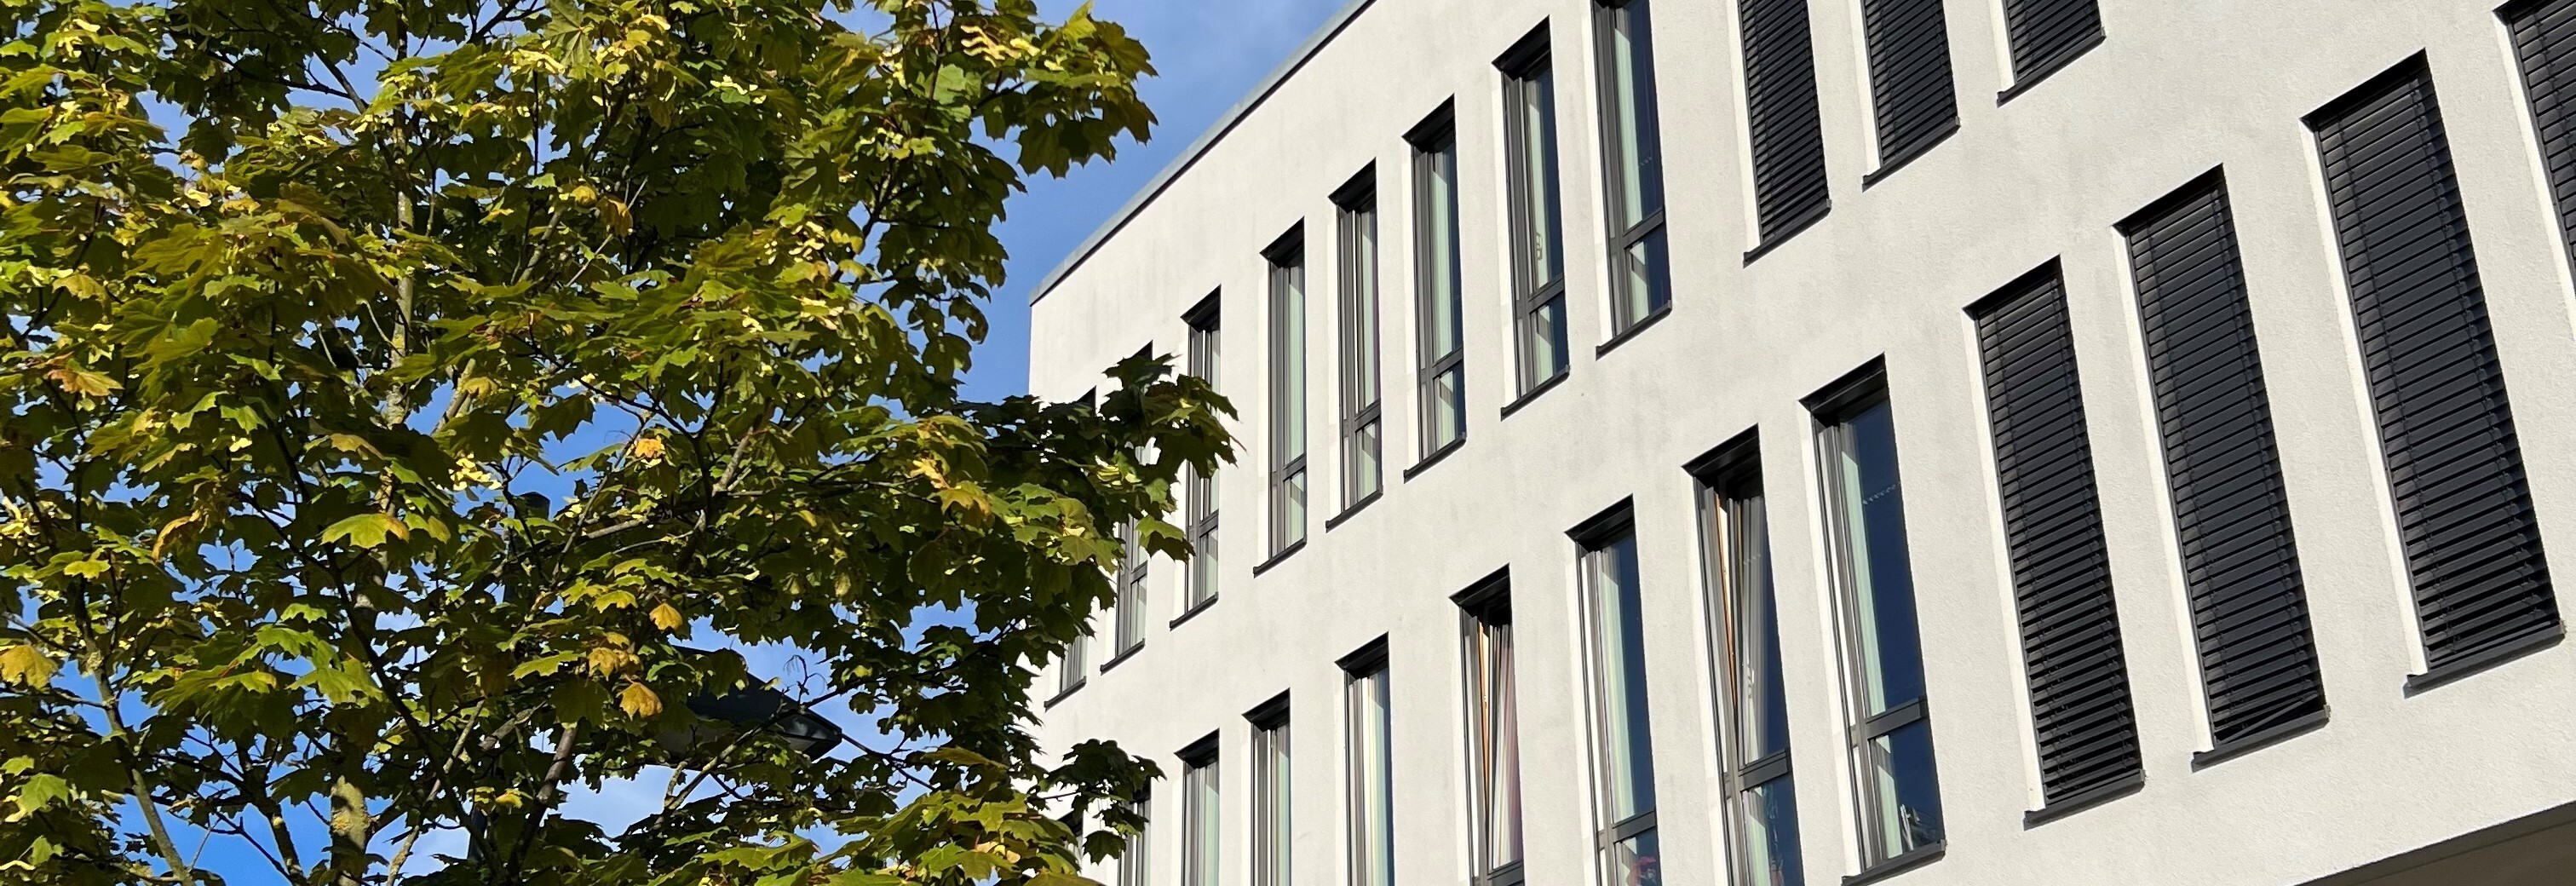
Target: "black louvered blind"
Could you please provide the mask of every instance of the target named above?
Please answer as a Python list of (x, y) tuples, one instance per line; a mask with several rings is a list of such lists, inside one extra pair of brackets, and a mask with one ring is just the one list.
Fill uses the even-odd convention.
[(2051, 805), (2138, 780), (2142, 767), (2112, 590), (2064, 289), (2054, 263), (1972, 308), (1978, 326), (2006, 532), (2027, 667), (2045, 800)]
[(2432, 83), (2419, 58), (2375, 80), (2309, 118), (2318, 138), (2334, 219), (2429, 664), (2434, 670), (2561, 630), (2468, 230)]
[(1740, 8), (1756, 209), (1760, 239), (1765, 245), (1788, 235), (1826, 211), (1829, 200), (1817, 86), (1806, 0), (1742, 0)]
[(2571, 256), (2576, 256), (2576, 0), (2548, 0), (2513, 4), (2504, 10), (2522, 70), (2549, 183), (2560, 217), (2561, 232), (2568, 242)]
[(1958, 126), (1958, 112), (1941, 0), (1863, 0), (1863, 15), (1879, 149), (1883, 163), (1913, 155)]
[(2216, 747), (2223, 748), (2324, 713), (2325, 703), (2263, 374), (2260, 366), (2231, 213), (2222, 181), (2215, 174), (2166, 198), (2123, 225), (2129, 247), (2152, 390), (2173, 504), (2173, 513)]
[(2097, 44), (2103, 36), (2103, 27), (2097, 0), (2005, 0), (2007, 28), (2016, 83), (2045, 74)]

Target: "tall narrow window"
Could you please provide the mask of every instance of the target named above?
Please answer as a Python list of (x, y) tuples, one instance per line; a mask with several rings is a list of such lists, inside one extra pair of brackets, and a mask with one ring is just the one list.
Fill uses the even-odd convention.
[(1271, 348), (1270, 411), (1271, 474), (1270, 491), (1270, 546), (1273, 556), (1284, 553), (1305, 540), (1307, 501), (1305, 281), (1302, 232), (1293, 231), (1264, 252), (1270, 263)]
[(1253, 886), (1288, 886), (1292, 881), (1292, 843), (1290, 741), (1287, 696), (1283, 695), (1248, 714), (1253, 730), (1253, 805), (1252, 834)]
[(1184, 838), (1181, 886), (1221, 886), (1221, 827), (1217, 736), (1212, 734), (1181, 754), (1183, 768), (1183, 824)]
[(1729, 841), (1736, 864), (1732, 882), (1738, 886), (1804, 886), (1779, 639), (1781, 634), (1772, 574), (1757, 439), (1749, 433), (1694, 465), (1691, 472), (1700, 479), (1704, 567), (1711, 593), (1712, 636), (1718, 638), (1721, 723), (1726, 724), (1721, 750)]
[(2349, 290), (2429, 668), (2417, 685), (2434, 683), (2563, 633), (2442, 120), (2428, 72), (2419, 56), (2310, 117), (2319, 143)]
[[(1217, 490), (1213, 472), (1202, 473), (1194, 469), (1189, 472), (1185, 487), (1187, 531), (1193, 553), (1188, 570), (1186, 607), (1193, 610), (1214, 599), (1218, 586), (1219, 567)], [(1212, 294), (1184, 317), (1189, 327), (1188, 373), (1206, 382), (1212, 389), (1219, 387), (1221, 356), (1219, 317), (1220, 294)]]
[(1612, 886), (1643, 886), (1660, 882), (1652, 745), (1650, 737), (1638, 553), (1629, 506), (1623, 505), (1575, 530), (1574, 536), (1582, 548), (1582, 580), (1590, 625), (1592, 708), (1599, 791), (1596, 844), (1601, 848), (1605, 874)]
[(1614, 335), (1662, 311), (1669, 304), (1671, 287), (1664, 221), (1664, 193), (1650, 0), (1603, 0), (1595, 8), (1607, 177)]
[(1462, 611), (1468, 723), (1467, 728), (1474, 886), (1518, 886), (1522, 881), (1522, 823), (1515, 673), (1508, 580), (1501, 572), (1456, 597)]
[(1958, 126), (1958, 112), (1942, 0), (1863, 0), (1862, 6), (1875, 125), (1881, 169), (1891, 168), (1929, 148)]
[(1149, 794), (1140, 797), (1128, 808), (1140, 821), (1137, 832), (1129, 837), (1120, 857), (1116, 886), (1151, 886), (1151, 798)]
[(1819, 101), (1807, 0), (1740, 0), (1739, 10), (1759, 250), (1775, 245), (1823, 216), (1830, 207)]
[(1067, 645), (1060, 661), (1058, 695), (1070, 694), (1084, 685), (1088, 674), (1088, 633), (1075, 636)]
[(2265, 384), (2227, 195), (2220, 177), (2213, 173), (2146, 208), (2120, 226), (2129, 244), (2140, 319), (2178, 538), (2216, 755), (2241, 748), (2324, 715), (2326, 709)]
[(1838, 589), (1838, 616), (1845, 647), (1849, 741), (1859, 782), (1864, 870), (1902, 863), (1940, 851), (1944, 833), (1905, 525), (1893, 420), (1882, 377), (1875, 372), (1810, 404), (1817, 412), (1831, 572)]
[(1379, 493), (1382, 486), (1382, 454), (1383, 420), (1380, 397), (1379, 265), (1374, 169), (1364, 172), (1337, 192), (1340, 269), (1340, 390), (1344, 509), (1354, 507)]
[(1423, 458), (1429, 458), (1461, 442), (1466, 430), (1466, 399), (1458, 207), (1457, 156), (1453, 116), (1446, 106), (1407, 136), (1414, 149), (1414, 214), (1420, 367), (1419, 378)]
[(2572, 260), (2576, 260), (2576, 0), (2520, 0), (2499, 10), (2510, 30), (2524, 79), (2524, 86), (2559, 219), (2560, 229)]
[(2098, 0), (2004, 0), (2015, 90), (2025, 87), (2064, 65), (2102, 41), (2104, 35)]
[(2066, 297), (2058, 267), (2053, 261), (1970, 308), (1979, 335), (1998, 481), (2025, 659), (2044, 798), (2042, 816), (2061, 814), (2140, 784), (2143, 769), (2109, 569)]
[(1391, 759), (1391, 710), (1386, 644), (1383, 638), (1340, 662), (1346, 676), (1347, 799), (1349, 812), (1350, 886), (1391, 886), (1394, 882), (1394, 798)]
[(1116, 624), (1114, 633), (1115, 655), (1123, 656), (1140, 646), (1144, 638), (1146, 604), (1148, 552), (1143, 548), (1138, 523), (1132, 519), (1119, 528), (1122, 553), (1115, 609)]
[(1519, 390), (1525, 394), (1568, 370), (1567, 329), (1553, 78), (1546, 27), (1544, 23), (1497, 63), (1504, 75), (1505, 139), (1513, 247), (1512, 266)]

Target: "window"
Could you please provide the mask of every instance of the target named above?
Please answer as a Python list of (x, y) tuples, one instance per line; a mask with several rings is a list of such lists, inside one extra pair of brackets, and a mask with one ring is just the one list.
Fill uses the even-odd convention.
[(1908, 552), (1892, 412), (1879, 371), (1873, 366), (1864, 377), (1811, 404), (1817, 411), (1831, 572), (1838, 591), (1838, 620), (1845, 647), (1850, 746), (1860, 786), (1862, 857), (1865, 870), (1901, 864), (1941, 851), (1944, 834)]
[(1609, 207), (1612, 298), (1614, 334), (1622, 333), (1665, 309), (1669, 303), (1671, 286), (1664, 220), (1664, 195), (1650, 0), (1605, 0), (1595, 7)]
[(1465, 378), (1455, 130), (1451, 112), (1445, 107), (1407, 136), (1414, 149), (1415, 259), (1420, 338), (1419, 400), (1421, 404), (1422, 456), (1427, 459), (1461, 442), (1466, 429)]
[(2521, 0), (2500, 10), (2508, 26), (2524, 78), (2524, 86), (2560, 223), (2560, 230), (2569, 248), (2571, 259), (2576, 259), (2576, 62), (2576, 13), (2576, 0)]
[(1346, 707), (1348, 766), (1346, 775), (1349, 816), (1350, 886), (1392, 886), (1394, 881), (1393, 826), (1394, 793), (1391, 766), (1391, 709), (1386, 644), (1383, 638), (1340, 662), (1346, 676)]
[(2015, 91), (2024, 88), (2100, 43), (2104, 34), (2097, 0), (2004, 0)]
[(1144, 637), (1149, 554), (1141, 545), (1141, 535), (1137, 521), (1129, 520), (1118, 529), (1123, 552), (1118, 577), (1118, 592), (1115, 605), (1114, 655), (1122, 657), (1142, 644)]
[(2562, 634), (2510, 407), (2433, 85), (2419, 55), (2308, 118), (2318, 142), (2363, 359), (2429, 668), (2417, 683), (2424, 686)]
[(1274, 556), (1286, 553), (1305, 539), (1307, 499), (1306, 450), (1305, 296), (1302, 232), (1294, 230), (1264, 252), (1270, 263), (1271, 333), (1270, 425), (1271, 461), (1270, 506), (1270, 551)]
[(1829, 207), (1820, 107), (1806, 0), (1740, 0), (1739, 12), (1758, 237), (1757, 253), (1782, 241), (1823, 216)]
[(1380, 397), (1379, 267), (1374, 171), (1370, 169), (1345, 186), (1333, 197), (1339, 210), (1341, 436), (1343, 443), (1343, 505), (1346, 510), (1365, 502), (1381, 491), (1383, 420)]
[(1292, 881), (1292, 819), (1288, 700), (1284, 694), (1247, 715), (1253, 726), (1253, 817), (1252, 824), (1253, 886), (1288, 886)]
[[(1085, 685), (1088, 668), (1087, 657), (1089, 635), (1085, 633), (1075, 636), (1065, 647), (1060, 663), (1058, 692), (1059, 696), (1073, 692)], [(1086, 624), (1082, 629), (1087, 632), (1090, 628)]]
[(1757, 440), (1750, 432), (1691, 467), (1700, 481), (1704, 567), (1714, 605), (1710, 606), (1720, 674), (1721, 760), (1726, 799), (1725, 814), (1736, 886), (1804, 886), (1780, 649), (1780, 627), (1771, 567)]
[(1504, 75), (1505, 142), (1513, 250), (1512, 267), (1519, 391), (1529, 393), (1568, 369), (1562, 226), (1558, 172), (1553, 78), (1546, 27), (1544, 23), (1497, 63)]
[(2110, 574), (2065, 293), (2058, 265), (2054, 261), (1969, 308), (1978, 330), (2000, 496), (2036, 737), (2043, 795), (2042, 817), (2053, 817), (2140, 785), (2143, 769)]
[(1221, 829), (1217, 735), (1211, 734), (1180, 755), (1183, 766), (1183, 827), (1186, 841), (1183, 848), (1182, 886), (1220, 886), (1221, 860)]
[(2323, 716), (2326, 709), (2273, 427), (2228, 200), (2220, 175), (2213, 173), (2150, 206), (2120, 226), (2127, 242), (2180, 551), (2216, 754), (2247, 746)]
[(1129, 837), (1120, 858), (1116, 886), (1151, 886), (1150, 860), (1151, 850), (1151, 799), (1149, 794), (1141, 796), (1129, 806), (1129, 811), (1140, 819), (1137, 832)]
[(1660, 882), (1650, 713), (1647, 697), (1638, 553), (1628, 504), (1623, 505), (1577, 529), (1574, 536), (1582, 547), (1582, 583), (1588, 611), (1596, 768), (1600, 792), (1597, 841), (1608, 880), (1614, 886), (1644, 886)]
[(1880, 169), (1883, 173), (1926, 150), (1958, 127), (1958, 114), (1942, 0), (1863, 0), (1862, 9)]
[(1474, 886), (1518, 886), (1522, 881), (1522, 821), (1516, 705), (1516, 685), (1508, 582), (1505, 573), (1498, 573), (1456, 597), (1462, 611), (1468, 723), (1467, 727)]
[[(1193, 553), (1189, 567), (1186, 605), (1191, 611), (1213, 600), (1217, 591), (1219, 571), (1217, 491), (1213, 471), (1203, 474), (1193, 469), (1185, 482), (1187, 532)], [(1212, 293), (1184, 318), (1189, 327), (1188, 372), (1214, 389), (1219, 387), (1221, 356), (1219, 313), (1220, 294)]]

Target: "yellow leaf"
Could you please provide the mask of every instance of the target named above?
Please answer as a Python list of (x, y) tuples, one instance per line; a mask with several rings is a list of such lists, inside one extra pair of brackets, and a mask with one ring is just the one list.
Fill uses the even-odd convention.
[(60, 664), (31, 645), (15, 645), (0, 651), (0, 682), (13, 683), (32, 688), (39, 688), (48, 685)]
[(651, 611), (650, 616), (653, 623), (665, 630), (674, 630), (680, 627), (685, 621), (683, 614), (668, 603), (664, 602), (658, 605)]
[(649, 718), (658, 715), (662, 709), (662, 703), (657, 694), (641, 683), (629, 683), (620, 696), (620, 707), (630, 715), (641, 718)]
[(108, 376), (74, 366), (66, 365), (49, 371), (47, 375), (68, 392), (87, 396), (102, 397), (120, 388), (122, 383)]
[(613, 198), (604, 198), (598, 203), (602, 222), (609, 232), (614, 235), (622, 236), (632, 232), (632, 223), (630, 213), (625, 203)]
[(604, 676), (621, 672), (640, 663), (640, 659), (631, 653), (621, 649), (603, 646), (590, 649), (585, 656), (588, 663), (595, 673)]
[(648, 461), (655, 461), (661, 459), (665, 452), (665, 445), (659, 438), (647, 436), (634, 439), (630, 445), (630, 450), (636, 458)]

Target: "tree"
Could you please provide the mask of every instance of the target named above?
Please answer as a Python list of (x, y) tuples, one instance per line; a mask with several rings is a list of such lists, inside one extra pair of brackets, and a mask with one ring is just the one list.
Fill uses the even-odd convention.
[[(1071, 883), (1077, 856), (1114, 850), (1153, 767), (1100, 743), (1049, 759), (1027, 734), (1031, 679), (1110, 597), (1115, 525), (1135, 520), (1156, 552), (1187, 555), (1164, 514), (1177, 473), (1231, 459), (1222, 399), (1154, 359), (1123, 362), (1098, 403), (964, 402), (959, 386), (1005, 256), (992, 228), (1023, 175), (1058, 174), (1146, 134), (1152, 118), (1132, 88), (1151, 67), (1137, 42), (1086, 10), (1049, 22), (1024, 0), (510, 0), (0, 0), (0, 226), (0, 881), (53, 884), (220, 883), (198, 860), (207, 840), (256, 852), (287, 884)], [(800, 702), (846, 701), (885, 733), (812, 761), (768, 722), (713, 722), (693, 712), (766, 685), (721, 640), (790, 644), (824, 665)], [(621, 833), (564, 813), (567, 790), (669, 770), (663, 802)], [(422, 839), (464, 832), (466, 851), (431, 860)]]

